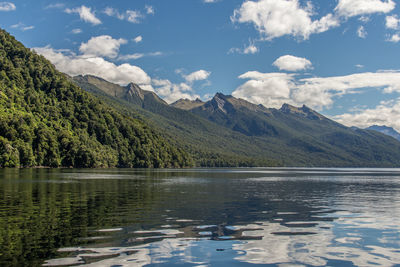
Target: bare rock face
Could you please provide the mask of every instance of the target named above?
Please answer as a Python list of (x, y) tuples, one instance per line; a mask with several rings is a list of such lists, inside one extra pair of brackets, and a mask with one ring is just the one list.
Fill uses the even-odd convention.
[(173, 107), (178, 108), (184, 110), (190, 110), (201, 106), (205, 104), (205, 102), (201, 101), (198, 97), (196, 100), (184, 99), (180, 99), (170, 105)]
[(138, 98), (142, 100), (144, 100), (144, 93), (142, 89), (136, 84), (135, 83), (131, 83), (126, 87), (127, 89), (125, 96), (127, 98), (134, 98), (134, 97)]

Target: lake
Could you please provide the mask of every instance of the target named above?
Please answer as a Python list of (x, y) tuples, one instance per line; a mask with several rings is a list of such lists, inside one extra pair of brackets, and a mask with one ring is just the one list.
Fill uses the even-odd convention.
[(242, 168), (236, 169), (136, 170), (132, 169), (0, 169), (0, 266), (174, 266), (289, 266), (400, 266), (400, 169), (318, 169), (296, 168)]

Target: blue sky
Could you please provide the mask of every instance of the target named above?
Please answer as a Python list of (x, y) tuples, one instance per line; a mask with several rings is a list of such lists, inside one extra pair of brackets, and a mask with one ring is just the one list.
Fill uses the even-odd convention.
[(233, 95), (267, 107), (280, 107), (284, 102), (299, 106), (305, 104), (344, 124), (365, 127), (373, 124), (388, 125), (400, 130), (400, 2), (391, 0), (334, 0), (316, 1), (288, 0), (190, 0), (76, 1), (13, 0), (0, 3), (0, 27), (11, 33), (26, 46), (32, 48), (49, 59), (59, 70), (71, 75), (92, 74), (123, 85), (133, 81), (148, 90), (153, 90), (168, 102), (183, 98), (207, 100), (217, 92)]

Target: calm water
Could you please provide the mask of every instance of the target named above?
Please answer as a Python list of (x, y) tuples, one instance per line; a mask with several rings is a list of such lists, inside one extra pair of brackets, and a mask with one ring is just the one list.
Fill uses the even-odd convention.
[(179, 264), (183, 266), (361, 266), (400, 266), (400, 169), (253, 169), (201, 169), (179, 170), (77, 170), (73, 169), (51, 170), (38, 169), (18, 170), (0, 170), (0, 266), (166, 266)]

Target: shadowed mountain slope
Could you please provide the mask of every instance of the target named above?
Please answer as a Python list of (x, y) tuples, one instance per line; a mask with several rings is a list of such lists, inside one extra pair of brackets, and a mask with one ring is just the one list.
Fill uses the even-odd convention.
[[(83, 88), (96, 94), (127, 114), (134, 111), (139, 113), (154, 126), (159, 128), (169, 140), (173, 140), (175, 145), (187, 150), (196, 160), (197, 165), (204, 166), (243, 166), (266, 165), (305, 166), (318, 166), (379, 167), (400, 166), (400, 143), (380, 133), (357, 129), (349, 128), (327, 118), (306, 106), (300, 108), (285, 104), (279, 109), (267, 108), (261, 105), (256, 105), (241, 99), (217, 93), (211, 100), (204, 103), (199, 101), (179, 100), (171, 105), (159, 100), (154, 93), (142, 90), (142, 95), (148, 94), (153, 96), (148, 98), (141, 98), (139, 94), (132, 94), (136, 100), (124, 96), (116, 97), (105, 90), (112, 85), (101, 85), (88, 79), (84, 80), (80, 77), (74, 77), (75, 82)], [(132, 84), (127, 87), (120, 86), (122, 91), (128, 90)]]

